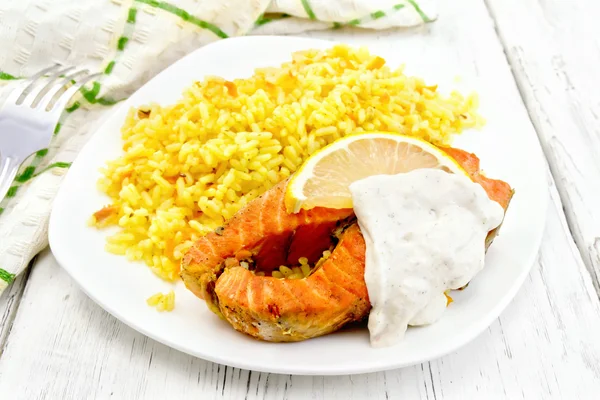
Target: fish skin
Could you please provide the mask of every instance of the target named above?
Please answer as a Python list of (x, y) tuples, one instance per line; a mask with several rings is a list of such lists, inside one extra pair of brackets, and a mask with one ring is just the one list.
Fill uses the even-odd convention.
[[(288, 214), (284, 202), (286, 179), (250, 203), (233, 217), (219, 232), (213, 232), (198, 240), (183, 257), (181, 276), (187, 288), (200, 298), (204, 299), (211, 310), (232, 325), (235, 329), (258, 339), (276, 342), (300, 341), (334, 332), (347, 323), (364, 319), (371, 308), (364, 279), (365, 257), (365, 243), (357, 223), (350, 224), (339, 234), (339, 242), (328, 259), (307, 278), (294, 280), (259, 276), (239, 265), (235, 258), (240, 251), (250, 252), (254, 256), (265, 254), (265, 246), (284, 242), (293, 247), (292, 234), (297, 231), (319, 232), (321, 226), (329, 226), (353, 217), (353, 211), (349, 209), (340, 210), (321, 208), (302, 210), (296, 214)], [(485, 177), (480, 170), (479, 159), (473, 154), (454, 148), (441, 148), (462, 166), (474, 182), (479, 183), (486, 191), (491, 200), (496, 201), (506, 210), (514, 192), (508, 183)], [(487, 248), (498, 231), (499, 227), (489, 233), (486, 243)], [(269, 240), (265, 239), (281, 236), (281, 240)]]
[[(497, 202), (502, 206), (506, 213), (510, 202), (515, 192), (513, 188), (507, 183), (501, 180), (493, 179), (487, 177), (480, 171), (480, 160), (475, 154), (467, 152), (463, 150), (454, 148), (440, 148), (461, 165), (469, 175), (473, 181), (481, 185), (487, 193), (489, 198)], [(500, 225), (488, 233), (485, 242), (486, 251), (499, 234), (502, 223)]]
[(503, 181), (486, 177), (480, 170), (480, 160), (476, 155), (457, 148), (442, 148), (440, 149), (454, 159), (469, 175), (473, 181), (481, 185), (487, 193), (489, 198), (497, 202), (506, 210), (512, 197), (514, 192), (508, 183)]

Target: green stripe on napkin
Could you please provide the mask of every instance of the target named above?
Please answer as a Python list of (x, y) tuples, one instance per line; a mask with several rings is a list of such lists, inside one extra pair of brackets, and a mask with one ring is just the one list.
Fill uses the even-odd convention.
[(301, 0), (302, 5), (309, 18), (312, 20), (316, 20), (317, 19), (315, 14), (310, 5), (308, 0)]
[(0, 268), (0, 280), (1, 280), (9, 284), (14, 280), (15, 276), (15, 274), (9, 273), (9, 272), (5, 270)]
[(58, 168), (68, 168), (73, 164), (70, 162), (56, 162), (47, 166), (37, 173), (32, 176), (32, 178), (34, 178), (51, 169)]
[(10, 74), (0, 71), (0, 80), (12, 80), (21, 79)]
[(262, 14), (255, 22), (255, 26), (261, 26), (270, 22), (277, 21), (291, 17), (290, 15), (286, 14), (271, 14), (271, 16), (267, 17), (266, 14)]
[(71, 113), (78, 109), (81, 105), (80, 103), (76, 101), (69, 107), (64, 110), (68, 113)]
[(106, 74), (110, 74), (112, 71), (114, 67), (115, 63), (114, 59), (113, 61), (109, 62), (109, 63), (105, 69), (104, 72)]
[(128, 14), (127, 23), (131, 23), (132, 24), (136, 22), (137, 10), (137, 9), (132, 7), (132, 8), (129, 9)]
[(14, 197), (16, 194), (18, 190), (18, 186), (11, 186), (7, 192), (6, 195), (7, 198)]
[(102, 97), (98, 98), (97, 96), (100, 91), (101, 85), (98, 81), (94, 81), (90, 90), (85, 87), (81, 87), (80, 91), (85, 99), (91, 104), (98, 104), (102, 105), (109, 106), (113, 105), (119, 102), (121, 100), (115, 100), (109, 99)]
[(188, 12), (172, 4), (166, 2), (154, 0), (135, 0), (136, 2), (146, 4), (152, 7), (158, 8), (168, 12), (177, 16), (181, 18), (185, 21), (212, 32), (216, 35), (221, 38), (228, 38), (229, 36), (217, 26), (206, 21), (200, 19), (192, 15)]
[(432, 21), (421, 9), (417, 3), (413, 0), (407, 0), (413, 7), (423, 20), (425, 22), (430, 22)]
[(26, 167), (23, 172), (14, 179), (18, 182), (23, 183), (27, 181), (32, 178), (35, 172), (35, 166), (31, 165), (27, 167)]
[[(26, 167), (21, 174), (17, 175), (14, 180), (15, 185), (11, 186), (5, 196), (3, 203), (8, 201), (10, 199), (15, 197), (21, 185), (36, 177), (49, 170), (56, 168), (69, 168), (72, 163), (68, 162), (56, 162), (47, 166), (40, 171), (36, 173), (36, 169), (45, 155), (46, 155), (49, 149), (42, 149), (36, 153), (35, 157), (29, 166)], [(0, 215), (5, 209), (3, 206), (0, 210)]]
[(404, 8), (405, 4), (400, 3), (395, 5), (388, 11), (378, 10), (373, 12), (366, 16), (358, 18), (353, 19), (347, 22), (333, 22), (333, 29), (338, 29), (344, 26), (358, 26), (367, 22), (380, 19), (388, 16)]
[(123, 51), (124, 50), (126, 45), (129, 40), (129, 38), (123, 36), (119, 38), (117, 47), (119, 51)]

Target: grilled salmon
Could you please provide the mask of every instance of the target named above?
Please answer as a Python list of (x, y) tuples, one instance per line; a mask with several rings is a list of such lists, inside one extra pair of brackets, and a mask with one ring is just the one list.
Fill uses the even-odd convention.
[[(218, 315), (223, 316), (214, 289), (217, 279), (225, 268), (239, 267), (241, 261), (245, 261), (269, 273), (281, 265), (297, 264), (299, 255), (295, 260), (288, 251), (291, 247), (300, 248), (305, 247), (307, 252), (313, 252), (310, 262), (315, 262), (316, 257), (331, 246), (332, 242), (331, 232), (346, 219), (353, 216), (353, 209), (334, 210), (323, 208), (315, 208), (311, 210), (304, 210), (295, 214), (287, 214), (284, 202), (284, 194), (287, 181), (282, 182), (252, 201), (229, 220), (225, 226), (199, 239), (185, 255), (183, 259), (181, 276), (187, 288), (199, 297), (205, 300), (210, 309)], [(327, 232), (326, 237), (321, 232)]]
[[(288, 214), (284, 202), (284, 194), (287, 181), (283, 181), (241, 210), (222, 228), (199, 239), (183, 258), (181, 276), (187, 288), (204, 300), (212, 311), (227, 321), (237, 330), (259, 339), (277, 342), (299, 341), (333, 332), (349, 322), (363, 320), (371, 308), (364, 279), (365, 257), (365, 243), (351, 208), (342, 210), (319, 208), (303, 210), (296, 214)], [(463, 167), (475, 182), (480, 184), (492, 200), (496, 201), (506, 210), (513, 193), (511, 187), (505, 182), (488, 178), (480, 173), (479, 160), (475, 155), (458, 149), (444, 148), (443, 150)], [(305, 278), (292, 280), (256, 275), (258, 270), (268, 273), (281, 265), (296, 265), (299, 257), (307, 257), (311, 263), (317, 262), (322, 250), (332, 249), (331, 255)], [(488, 234), (486, 246), (490, 244), (498, 228)]]
[(266, 276), (258, 276), (244, 268), (227, 268), (217, 281), (215, 291), (222, 313), (235, 329), (260, 339), (278, 342), (299, 341), (327, 334), (337, 330), (348, 322), (362, 320), (371, 308), (366, 285), (364, 281), (365, 255), (365, 243), (357, 224), (353, 223), (340, 236), (340, 240), (332, 253), (314, 273), (303, 279), (282, 279)]

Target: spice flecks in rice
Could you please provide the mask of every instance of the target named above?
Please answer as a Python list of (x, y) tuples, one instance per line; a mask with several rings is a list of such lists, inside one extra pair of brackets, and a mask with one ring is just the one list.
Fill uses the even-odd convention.
[(390, 69), (380, 57), (372, 55), (366, 50), (339, 45), (323, 51), (311, 50), (294, 53), (291, 61), (276, 68), (257, 69), (252, 77), (231, 82), (217, 77), (209, 77), (192, 85), (178, 102), (168, 106), (153, 104), (130, 110), (122, 130), (124, 155), (107, 164), (98, 183), (99, 188), (111, 198), (112, 204), (91, 222), (97, 226), (118, 225), (121, 231), (108, 239), (105, 249), (133, 260), (142, 260), (164, 279), (174, 280), (178, 277), (180, 260), (195, 239), (219, 227), (247, 203), (293, 173), (311, 153), (348, 134), (372, 131), (393, 131), (415, 136), (437, 144), (449, 144), (453, 135), (480, 123), (476, 96), (465, 97), (455, 92), (445, 96), (419, 78), (406, 76), (401, 69)]

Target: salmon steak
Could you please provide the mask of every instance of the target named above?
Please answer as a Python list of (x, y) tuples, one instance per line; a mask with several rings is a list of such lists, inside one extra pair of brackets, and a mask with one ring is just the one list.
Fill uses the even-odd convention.
[[(248, 204), (231, 218), (223, 227), (199, 239), (184, 256), (181, 266), (181, 277), (189, 290), (205, 301), (210, 310), (231, 324), (234, 329), (261, 340), (276, 342), (293, 342), (321, 336), (336, 331), (349, 322), (361, 321), (367, 317), (371, 308), (364, 276), (366, 246), (352, 209), (315, 208), (288, 214), (284, 200), (287, 179)], [(473, 154), (455, 148), (441, 148), (468, 173), (472, 180), (482, 186), (490, 199), (496, 201), (506, 210), (513, 194), (511, 187), (505, 182), (485, 177), (480, 170), (479, 159)], [(291, 266), (298, 265), (301, 257), (306, 258), (313, 267), (309, 275), (300, 279), (289, 279), (270, 276), (280, 265)], [(488, 248), (498, 231), (499, 227), (489, 233), (484, 245)]]

